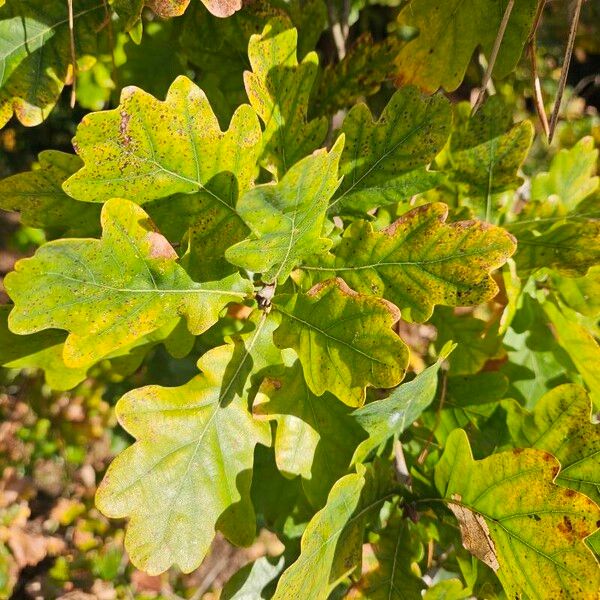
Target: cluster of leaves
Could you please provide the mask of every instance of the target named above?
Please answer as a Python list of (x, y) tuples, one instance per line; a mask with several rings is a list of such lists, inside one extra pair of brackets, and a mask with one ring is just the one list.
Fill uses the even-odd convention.
[[(38, 168), (0, 181), (0, 208), (19, 211), (24, 225), (43, 229), (48, 240), (30, 257), (19, 261), (3, 282), (12, 303), (0, 307), (0, 365), (43, 370), (50, 388), (64, 390), (104, 377), (131, 383), (116, 405), (117, 421), (136, 440), (110, 464), (96, 495), (96, 506), (107, 517), (128, 519), (124, 543), (132, 564), (152, 576), (175, 566), (187, 574), (199, 567), (218, 534), (238, 546), (251, 546), (261, 526), (275, 532), (285, 548), (278, 562), (262, 558), (236, 574), (222, 598), (376, 598), (553, 597), (594, 598), (599, 588), (600, 432), (590, 415), (600, 409), (599, 349), (600, 199), (595, 143), (590, 136), (556, 153), (547, 171), (531, 175), (524, 190), (521, 170), (535, 135), (531, 121), (513, 123), (512, 111), (498, 94), (472, 115), (468, 103), (451, 104), (444, 94), (423, 95), (422, 90), (457, 89), (477, 45), (488, 53), (495, 40), (481, 2), (414, 1), (398, 11), (398, 26), (416, 25), (422, 33), (409, 43), (390, 38), (376, 46), (365, 39), (337, 65), (321, 71), (314, 47), (320, 31), (296, 5), (252, 7), (224, 22), (239, 38), (197, 41), (187, 19), (179, 36), (198, 46), (206, 89), (180, 74), (162, 100), (136, 86), (124, 88), (117, 108), (85, 115), (73, 140), (76, 155), (48, 149), (40, 155)], [(90, 25), (87, 18), (108, 8), (72, 2), (81, 25), (70, 31), (64, 5), (40, 28), (38, 1), (6, 4), (4, 24), (12, 51), (5, 55), (2, 109), (33, 125), (46, 115), (65, 81), (82, 68), (89, 41), (114, 23)], [(403, 84), (376, 113), (344, 83), (367, 66), (365, 46)], [(500, 77), (513, 71), (535, 20), (537, 1), (523, 1), (509, 22), (496, 64)], [(112, 2), (124, 30), (139, 41), (143, 2)], [(146, 2), (162, 17), (182, 13), (188, 2)], [(198, 364), (194, 375), (182, 378), (166, 371), (165, 365), (186, 361)], [(437, 331), (420, 352), (409, 337), (429, 328)], [(30, 60), (51, 61), (32, 86)], [(220, 17), (239, 8), (235, 3), (206, 3)], [(380, 78), (365, 76), (365, 96), (378, 92)], [(200, 12), (196, 36), (215, 22)], [(135, 373), (154, 371), (138, 388)], [(336, 110), (354, 104), (340, 119), (330, 120)], [(504, 3), (497, 0), (495, 13), (501, 22)], [(69, 37), (79, 60), (73, 68)]]

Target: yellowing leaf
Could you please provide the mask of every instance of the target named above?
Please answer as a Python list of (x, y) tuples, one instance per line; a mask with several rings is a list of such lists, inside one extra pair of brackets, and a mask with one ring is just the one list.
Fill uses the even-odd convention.
[[(114, 518), (130, 517), (125, 543), (132, 562), (139, 568), (151, 574), (159, 574), (174, 565), (189, 573), (201, 563), (214, 537), (216, 527), (239, 544), (251, 542), (255, 527), (253, 509), (249, 499), (255, 444), (270, 445), (269, 425), (255, 420), (248, 411), (238, 377), (248, 354), (244, 353), (240, 360), (235, 360), (234, 345), (217, 347), (205, 354), (198, 363), (202, 373), (183, 386), (172, 388), (150, 386), (129, 392), (117, 404), (117, 415), (121, 424), (138, 441), (114, 460), (97, 492), (96, 501), (101, 511)], [(250, 540), (247, 533), (250, 526)]]
[(315, 396), (308, 387), (304, 379), (300, 362), (295, 362), (293, 366), (270, 370), (262, 384), (254, 404), (254, 414), (276, 420), (275, 455), (278, 469), (287, 476), (302, 476), (304, 490), (313, 505), (322, 506), (333, 484), (347, 472), (352, 454), (358, 442), (364, 438), (364, 432), (351, 416), (349, 408), (327, 392), (321, 397)]
[(586, 496), (553, 484), (561, 465), (553, 456), (540, 450), (518, 449), (493, 455), (483, 460), (474, 461), (465, 431), (455, 430), (448, 438), (445, 451), (435, 470), (436, 485), (459, 521), (464, 545), (495, 570), (509, 598), (595, 598), (600, 587), (600, 570), (594, 556), (587, 548), (583, 540), (595, 531), (600, 517), (600, 508)]
[(561, 469), (556, 482), (584, 493), (596, 502), (600, 502), (600, 464), (597, 459), (600, 452), (600, 425), (591, 422), (592, 406), (589, 396), (581, 386), (573, 384), (563, 384), (545, 394), (537, 403), (532, 413), (516, 409), (508, 414), (508, 424), (513, 433), (515, 445), (540, 449), (551, 453), (560, 461)]
[[(27, 126), (37, 125), (45, 119), (56, 103), (66, 81), (72, 61), (68, 11), (68, 3), (43, 0), (16, 0), (4, 5), (0, 10), (0, 127), (5, 125), (14, 113), (20, 122)], [(80, 69), (93, 63), (89, 55), (95, 55), (97, 48), (97, 32), (107, 12), (102, 0), (73, 0), (73, 12), (75, 53)]]
[(53, 327), (69, 331), (64, 350), (65, 363), (73, 367), (83, 366), (152, 332), (179, 315), (186, 316), (190, 331), (197, 335), (217, 321), (220, 312), (228, 303), (242, 300), (251, 289), (250, 284), (237, 274), (220, 281), (201, 284), (192, 281), (176, 260), (177, 255), (164, 237), (154, 230), (151, 221), (141, 208), (126, 200), (114, 199), (106, 203), (102, 211), (103, 239), (59, 240), (42, 245), (33, 258), (20, 260), (5, 280), (5, 287), (16, 305), (9, 318), (9, 328), (16, 333), (31, 333)]
[(440, 174), (428, 171), (426, 167), (443, 147), (449, 134), (451, 121), (451, 112), (449, 102), (441, 95), (425, 98), (414, 88), (406, 88), (396, 92), (383, 111), (379, 119), (375, 122), (368, 107), (362, 103), (353, 107), (346, 117), (341, 130), (346, 135), (346, 142), (340, 165), (340, 172), (344, 178), (338, 194), (332, 206), (339, 204), (335, 210), (339, 212), (345, 209), (364, 212), (383, 204), (396, 203), (435, 186), (440, 181)]
[[(434, 91), (441, 87), (448, 91), (454, 91), (461, 83), (470, 60), (476, 48), (480, 45), (485, 55), (489, 58), (507, 3), (503, 0), (412, 0), (401, 11), (398, 18), (398, 25), (418, 28), (419, 35), (400, 49), (396, 62), (398, 81), (403, 84), (414, 83), (426, 90)], [(494, 76), (502, 78), (508, 75), (517, 64), (529, 34), (538, 4), (537, 0), (520, 0), (515, 2), (493, 71)]]
[(286, 18), (272, 18), (264, 28), (261, 35), (253, 35), (250, 39), (248, 51), (252, 71), (243, 73), (248, 99), (265, 125), (263, 159), (266, 168), (280, 178), (295, 162), (309, 154), (321, 145), (327, 132), (327, 119), (323, 118), (307, 121), (309, 95), (317, 72), (318, 58), (316, 52), (309, 52), (299, 65), (296, 54), (298, 33)]
[(157, 213), (157, 222), (172, 219), (173, 212), (179, 216), (170, 226), (177, 241), (192, 227), (192, 272), (205, 280), (213, 278), (222, 266), (225, 248), (245, 237), (247, 230), (235, 207), (240, 194), (252, 186), (261, 145), (261, 134), (258, 118), (250, 106), (243, 105), (235, 112), (228, 131), (222, 132), (206, 96), (193, 82), (183, 76), (177, 78), (170, 88), (165, 101), (160, 101), (138, 88), (131, 87), (123, 89), (120, 106), (116, 109), (87, 115), (79, 126), (74, 144), (85, 166), (64, 184), (65, 191), (76, 198), (86, 201), (104, 201), (113, 197), (125, 197), (141, 205), (155, 200), (147, 209), (153, 214)]
[(96, 235), (99, 231), (100, 206), (77, 201), (66, 194), (62, 189), (63, 182), (83, 165), (77, 156), (47, 149), (39, 154), (39, 169), (14, 175), (0, 181), (0, 209), (20, 211), (22, 223), (29, 226), (42, 228), (53, 237), (64, 236), (87, 236)]
[(309, 256), (326, 252), (331, 247), (331, 239), (322, 236), (327, 208), (329, 200), (339, 184), (337, 175), (339, 159), (343, 145), (342, 136), (329, 153), (325, 150), (321, 150), (295, 164), (276, 185), (266, 184), (256, 187), (245, 194), (238, 204), (238, 211), (252, 232), (250, 238), (230, 247), (226, 252), (226, 258), (232, 263), (263, 274), (262, 281), (283, 283), (296, 265)]
[(421, 322), (431, 317), (434, 305), (466, 306), (481, 303), (493, 297), (498, 289), (489, 272), (501, 266), (515, 252), (515, 244), (511, 235), (502, 229), (479, 221), (464, 221), (445, 223), (448, 212), (446, 204), (434, 203), (413, 209), (383, 231), (374, 231), (371, 222), (357, 221), (347, 228), (340, 243), (334, 250), (335, 257), (331, 267), (305, 267), (309, 269), (334, 271), (360, 293), (376, 294), (396, 304), (403, 312), (403, 318)]
[(399, 312), (394, 306), (383, 300), (358, 294), (347, 287), (341, 279), (334, 279), (315, 286), (308, 293), (276, 298), (274, 304), (282, 318), (280, 327), (274, 332), (274, 343), (281, 348), (293, 348), (298, 354), (309, 389), (319, 397), (328, 390), (349, 406), (359, 406), (364, 402), (366, 386), (389, 388), (396, 386), (402, 379), (408, 362), (408, 348), (391, 328), (399, 318)]

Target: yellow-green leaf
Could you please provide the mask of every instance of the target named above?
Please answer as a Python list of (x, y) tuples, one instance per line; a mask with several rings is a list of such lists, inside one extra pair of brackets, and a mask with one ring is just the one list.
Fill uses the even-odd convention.
[(353, 107), (346, 117), (341, 130), (346, 135), (346, 142), (340, 165), (340, 172), (344, 179), (334, 203), (336, 212), (347, 210), (365, 212), (380, 205), (399, 202), (435, 186), (440, 180), (440, 174), (428, 171), (426, 167), (446, 143), (450, 130), (451, 118), (450, 104), (442, 95), (424, 97), (414, 88), (404, 88), (393, 95), (379, 119), (375, 122), (368, 107), (362, 103)]
[(274, 305), (282, 318), (280, 327), (274, 332), (274, 343), (281, 348), (293, 348), (297, 353), (303, 368), (305, 380), (310, 390), (319, 397), (328, 390), (349, 406), (359, 406), (364, 402), (366, 386), (389, 388), (396, 386), (403, 378), (408, 361), (408, 348), (391, 328), (399, 318), (399, 311), (385, 300), (358, 294), (352, 290), (340, 279), (332, 279), (315, 286), (305, 294), (297, 294), (275, 298)]
[(594, 141), (592, 137), (588, 136), (583, 138), (570, 149), (563, 148), (553, 158), (549, 171), (536, 174), (531, 181), (531, 202), (546, 204), (547, 208), (543, 212), (542, 217), (547, 217), (551, 207), (556, 211), (563, 214), (574, 209), (579, 203), (598, 189), (600, 179), (595, 176), (598, 150), (594, 148)]
[(394, 487), (388, 470), (378, 462), (369, 468), (357, 464), (357, 472), (341, 478), (332, 488), (326, 506), (312, 517), (302, 537), (300, 557), (281, 575), (273, 600), (286, 600), (294, 598), (306, 598), (312, 600), (326, 600), (339, 581), (353, 571), (361, 559), (365, 524), (376, 515), (386, 500), (394, 497)]
[(438, 372), (442, 362), (447, 358), (455, 346), (448, 343), (441, 352), (436, 363), (417, 375), (414, 379), (407, 383), (402, 384), (391, 393), (386, 399), (376, 400), (355, 411), (353, 415), (360, 426), (368, 433), (369, 437), (356, 448), (352, 461), (361, 462), (365, 460), (371, 451), (375, 449), (393, 436), (399, 436), (413, 423), (432, 402), (436, 394), (438, 379)]
[(592, 553), (585, 545), (584, 539), (595, 531), (600, 517), (600, 508), (591, 500), (578, 492), (556, 485), (554, 481), (560, 470), (560, 462), (549, 453), (534, 449), (517, 449), (493, 455), (482, 460), (473, 460), (467, 436), (463, 430), (455, 430), (448, 438), (445, 451), (435, 470), (436, 485), (459, 521), (464, 546), (495, 571), (509, 598), (595, 598), (600, 587), (600, 568)]
[(556, 482), (584, 493), (596, 502), (600, 502), (600, 424), (591, 422), (592, 412), (591, 399), (581, 386), (574, 384), (564, 384), (546, 393), (537, 403), (531, 414), (517, 407), (508, 415), (508, 425), (512, 432), (515, 445), (530, 448), (538, 448), (551, 453), (560, 461), (561, 469)]
[(130, 558), (137, 567), (151, 574), (159, 574), (174, 564), (186, 573), (200, 565), (218, 528), (236, 543), (251, 543), (255, 528), (254, 513), (249, 497), (255, 444), (270, 445), (269, 424), (259, 422), (248, 412), (239, 377), (248, 353), (236, 359), (234, 345), (212, 349), (200, 359), (198, 366), (202, 373), (183, 386), (172, 388), (150, 386), (129, 392), (117, 403), (117, 415), (121, 424), (138, 441), (114, 460), (97, 492), (96, 502), (102, 513), (114, 518), (130, 517), (125, 542)]
[(499, 290), (489, 273), (505, 263), (515, 250), (514, 239), (504, 230), (480, 221), (462, 221), (447, 223), (448, 207), (440, 203), (432, 203), (413, 209), (382, 231), (375, 231), (370, 222), (356, 221), (347, 228), (340, 243), (335, 249), (331, 267), (305, 267), (309, 269), (334, 271), (359, 293), (374, 294), (392, 302), (403, 311), (403, 318), (421, 322), (430, 318), (435, 304), (462, 306), (478, 304), (492, 298)]
[(263, 158), (263, 163), (268, 170), (280, 177), (296, 162), (321, 146), (327, 132), (327, 118), (307, 120), (309, 96), (318, 69), (318, 57), (316, 52), (309, 52), (299, 64), (297, 58), (297, 31), (287, 19), (279, 17), (270, 20), (260, 35), (254, 35), (250, 38), (248, 54), (252, 70), (244, 73), (245, 86), (251, 104), (265, 124)]
[(600, 363), (600, 346), (597, 341), (582, 325), (578, 323), (576, 317), (568, 307), (558, 305), (551, 301), (546, 301), (541, 305), (553, 326), (558, 343), (569, 355), (590, 391), (595, 408), (600, 409), (600, 372), (597, 367)]
[(251, 289), (251, 284), (236, 274), (220, 281), (201, 284), (193, 282), (177, 261), (177, 255), (162, 235), (154, 230), (152, 222), (141, 208), (127, 200), (113, 199), (105, 204), (102, 213), (103, 239), (64, 239), (44, 244), (32, 258), (20, 260), (5, 280), (5, 286), (15, 305), (9, 319), (9, 328), (16, 333), (31, 333), (49, 328), (57, 328), (69, 331), (64, 350), (66, 364), (73, 367), (81, 366), (124, 346), (159, 328), (168, 321), (180, 315), (187, 318), (189, 331), (197, 335), (217, 321), (220, 312), (228, 303), (242, 300)]
[(263, 273), (262, 280), (268, 283), (285, 281), (294, 267), (309, 256), (326, 252), (331, 246), (331, 239), (322, 236), (328, 203), (339, 184), (338, 175), (338, 164), (343, 145), (342, 136), (330, 151), (319, 150), (294, 165), (277, 184), (266, 184), (258, 186), (244, 194), (238, 204), (238, 212), (251, 230), (250, 238), (235, 244), (226, 251), (226, 259), (253, 272)]

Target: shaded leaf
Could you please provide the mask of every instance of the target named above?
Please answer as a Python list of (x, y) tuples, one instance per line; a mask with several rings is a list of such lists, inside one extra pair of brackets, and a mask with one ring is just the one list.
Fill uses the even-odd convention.
[(328, 392), (318, 398), (308, 387), (304, 379), (301, 365), (297, 360), (293, 366), (269, 370), (260, 388), (254, 407), (254, 414), (276, 419), (275, 454), (278, 469), (287, 476), (302, 476), (303, 487), (309, 500), (316, 506), (322, 506), (333, 484), (348, 471), (352, 454), (357, 445), (364, 437), (364, 432), (352, 417), (349, 408)]
[(56, 330), (47, 330), (31, 335), (17, 335), (11, 332), (8, 327), (8, 316), (12, 306), (0, 306), (0, 365), (9, 368), (39, 368), (44, 370), (47, 383), (52, 389), (61, 390), (71, 389), (86, 378), (87, 367), (73, 368), (65, 366), (62, 356), (66, 333)]
[(381, 400), (376, 400), (357, 410), (353, 414), (359, 425), (368, 433), (369, 437), (360, 444), (354, 453), (353, 462), (361, 462), (365, 460), (371, 451), (375, 449), (393, 436), (398, 436), (410, 426), (432, 402), (436, 394), (438, 379), (438, 374), (442, 361), (446, 359), (455, 347), (449, 344), (441, 352), (436, 363), (417, 375), (412, 381), (402, 384), (391, 393), (389, 397)]
[(285, 281), (294, 267), (307, 257), (326, 252), (331, 246), (331, 239), (322, 236), (328, 203), (339, 184), (338, 175), (338, 163), (343, 145), (343, 137), (340, 137), (330, 152), (319, 150), (294, 165), (277, 184), (266, 184), (258, 186), (244, 194), (238, 204), (238, 211), (252, 232), (250, 237), (229, 248), (226, 252), (226, 258), (232, 263), (254, 272), (262, 273), (262, 280), (268, 283)]
[(264, 28), (261, 35), (252, 35), (247, 51), (253, 71), (244, 73), (245, 86), (250, 102), (265, 125), (263, 157), (264, 166), (280, 178), (295, 162), (309, 154), (321, 145), (327, 132), (327, 120), (323, 118), (307, 121), (309, 95), (317, 72), (318, 58), (316, 52), (309, 52), (299, 64), (296, 54), (298, 33), (289, 20), (282, 18), (272, 18)]
[(502, 116), (508, 113), (498, 95), (487, 100), (483, 107), (456, 130), (452, 134), (448, 153), (450, 165), (449, 175), (452, 181), (466, 186), (470, 193), (489, 199), (490, 195), (506, 190), (519, 188), (523, 180), (516, 174), (527, 155), (533, 139), (534, 129), (531, 121), (523, 121), (515, 125)]
[(284, 567), (284, 558), (280, 557), (276, 564), (275, 564), (266, 557), (261, 557), (252, 563), (244, 567), (233, 576), (224, 586), (220, 596), (220, 600), (262, 600), (268, 597), (263, 593), (266, 586), (277, 577)]
[[(448, 213), (447, 205), (434, 203), (413, 209), (382, 231), (374, 231), (372, 224), (365, 221), (354, 222), (345, 231), (341, 241), (335, 249), (331, 268), (358, 292), (381, 296), (397, 305), (402, 310), (404, 319), (422, 322), (431, 316), (434, 305), (464, 306), (482, 303), (495, 295), (499, 289), (489, 274), (492, 270), (500, 267), (515, 250), (513, 238), (504, 230), (479, 221), (461, 221), (445, 224)], [(315, 270), (321, 267), (306, 267)]]
[(114, 460), (97, 492), (96, 503), (103, 513), (114, 518), (130, 517), (125, 543), (132, 562), (138, 567), (151, 574), (158, 574), (175, 564), (185, 572), (194, 570), (203, 559), (227, 510), (237, 526), (227, 525), (225, 533), (238, 543), (249, 543), (254, 535), (254, 514), (249, 498), (255, 444), (270, 445), (269, 426), (254, 419), (247, 410), (239, 375), (249, 353), (243, 352), (241, 359), (235, 359), (235, 346), (229, 345), (212, 349), (199, 360), (198, 367), (203, 373), (178, 389), (153, 386), (130, 391), (117, 404), (117, 415), (121, 424), (138, 441)]
[(281, 348), (293, 348), (297, 353), (303, 368), (305, 380), (310, 390), (319, 397), (328, 390), (349, 406), (360, 406), (364, 400), (366, 386), (389, 388), (395, 386), (402, 380), (408, 361), (408, 349), (390, 327), (399, 319), (399, 313), (395, 307), (383, 300), (358, 294), (347, 287), (341, 279), (327, 281), (312, 288), (308, 293), (274, 299), (275, 307), (282, 317), (281, 324), (274, 334), (274, 343)]
[(517, 237), (519, 250), (515, 257), (519, 272), (526, 273), (542, 268), (553, 269), (564, 275), (573, 277), (585, 275), (589, 268), (600, 263), (600, 220), (591, 220), (576, 222), (559, 222), (540, 233), (533, 228), (526, 228), (517, 225), (511, 229)]
[(591, 422), (592, 404), (588, 395), (582, 387), (574, 384), (566, 384), (557, 387), (544, 395), (536, 405), (531, 414), (515, 406), (513, 411), (509, 412), (508, 423), (514, 437), (515, 445), (530, 448), (538, 448), (552, 454), (560, 461), (561, 470), (556, 479), (557, 483), (577, 490), (585, 494), (598, 503), (600, 499), (600, 466), (597, 458), (600, 453), (600, 425)]
[(77, 156), (47, 149), (39, 154), (39, 169), (10, 176), (0, 181), (0, 209), (19, 211), (21, 215), (21, 221), (24, 225), (42, 228), (52, 237), (68, 236), (78, 236), (83, 237), (97, 235), (100, 231), (99, 222), (101, 206), (76, 201), (65, 193), (62, 189), (63, 182), (83, 165)]
[(435, 312), (431, 322), (437, 329), (436, 347), (440, 347), (451, 340), (457, 343), (458, 351), (450, 358), (449, 374), (454, 375), (461, 375), (477, 373), (482, 369), (488, 360), (496, 358), (501, 354), (502, 340), (498, 335), (498, 323), (489, 323), (481, 319), (476, 318), (470, 315), (457, 315), (449, 308), (439, 307)]
[(439, 411), (434, 416), (433, 410), (427, 415), (426, 426), (430, 426), (439, 442), (444, 445), (448, 437), (454, 429), (464, 428), (472, 434), (478, 429), (482, 434), (487, 420), (492, 416), (498, 405), (498, 401), (504, 398), (508, 385), (507, 377), (500, 373), (483, 371), (474, 375), (448, 377), (446, 384), (446, 395), (443, 403), (439, 407)]
[(377, 93), (383, 84), (394, 72), (394, 60), (401, 42), (396, 36), (391, 35), (381, 41), (373, 41), (370, 31), (360, 35), (352, 44), (345, 56), (338, 63), (329, 63), (323, 70), (314, 89), (312, 113), (319, 115), (334, 115), (338, 110), (351, 106), (362, 99)]
[(247, 105), (243, 105), (235, 112), (228, 130), (223, 133), (204, 93), (186, 77), (180, 76), (172, 84), (165, 101), (159, 101), (138, 88), (124, 88), (121, 97), (121, 103), (117, 109), (87, 115), (77, 129), (74, 144), (85, 165), (64, 184), (65, 191), (76, 198), (87, 201), (103, 201), (113, 197), (125, 197), (141, 204), (155, 201), (148, 209), (160, 224), (174, 213), (182, 213), (171, 226), (177, 242), (192, 225), (191, 272), (200, 279), (214, 279), (226, 264), (222, 259), (226, 247), (244, 238), (247, 230), (235, 207), (240, 194), (252, 186), (260, 149), (261, 132), (256, 113)]
[(557, 385), (570, 379), (564, 375), (573, 373), (575, 369), (567, 354), (558, 344), (548, 324), (548, 319), (539, 303), (525, 293), (522, 297), (522, 305), (517, 312), (510, 327), (503, 338), (504, 347), (507, 352), (508, 361), (500, 370), (508, 377), (510, 385), (507, 395), (518, 400), (528, 408), (533, 408), (542, 395)]
[(600, 508), (586, 496), (552, 483), (560, 470), (560, 464), (553, 456), (540, 450), (528, 449), (500, 453), (478, 461), (473, 460), (467, 436), (462, 430), (456, 430), (449, 436), (444, 454), (435, 469), (436, 485), (459, 521), (464, 546), (495, 570), (508, 596), (533, 598), (548, 597), (593, 598), (600, 586), (600, 570), (593, 555), (582, 541), (595, 531), (600, 517)]
[[(448, 91), (454, 91), (463, 80), (467, 67), (476, 48), (481, 45), (484, 54), (489, 57), (507, 4), (502, 0), (485, 1), (481, 0), (413, 0), (399, 13), (397, 25), (415, 27), (419, 30), (419, 36), (401, 48), (396, 60), (398, 81), (403, 84), (414, 83), (429, 91), (434, 91), (441, 87)], [(506, 77), (516, 66), (528, 37), (537, 8), (537, 0), (522, 0), (514, 5), (495, 64), (493, 75), (498, 78)]]
[(366, 104), (360, 103), (351, 109), (345, 119), (341, 131), (346, 135), (346, 142), (340, 165), (340, 173), (344, 178), (334, 203), (337, 212), (348, 210), (365, 212), (375, 207), (408, 199), (413, 195), (432, 188), (440, 182), (440, 173), (429, 172), (426, 168), (446, 142), (450, 130), (451, 112), (449, 103), (443, 96), (423, 97), (415, 88), (404, 88), (394, 94), (376, 122)]
[[(28, 127), (43, 122), (56, 103), (66, 81), (72, 64), (71, 45), (67, 2), (48, 2), (44, 0), (17, 0), (4, 5), (0, 10), (0, 126), (4, 126), (14, 113), (20, 122)], [(106, 15), (106, 10), (103, 1), (73, 0), (73, 10), (75, 54), (80, 70), (92, 64), (97, 50), (97, 33)]]
[(126, 200), (112, 199), (105, 204), (102, 213), (103, 239), (59, 240), (42, 245), (33, 258), (20, 260), (5, 280), (5, 286), (15, 305), (9, 319), (9, 328), (16, 333), (32, 333), (49, 328), (65, 329), (70, 332), (65, 344), (64, 357), (67, 365), (74, 367), (83, 366), (157, 329), (180, 314), (187, 318), (189, 331), (197, 335), (217, 321), (220, 311), (229, 303), (243, 299), (251, 289), (250, 283), (235, 274), (221, 281), (202, 284), (193, 282), (176, 261), (177, 256), (164, 237), (154, 230), (152, 223), (141, 208)]
[(418, 540), (408, 521), (403, 519), (396, 513), (379, 534), (377, 542), (364, 547), (363, 554), (367, 569), (363, 565), (363, 573), (361, 579), (350, 590), (346, 597), (350, 600), (366, 599), (371, 600), (421, 600), (425, 582), (412, 571), (412, 563), (421, 558), (423, 553), (421, 545)]

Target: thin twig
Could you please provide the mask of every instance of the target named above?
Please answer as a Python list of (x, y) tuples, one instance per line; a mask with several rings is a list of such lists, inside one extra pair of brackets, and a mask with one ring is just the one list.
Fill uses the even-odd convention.
[(548, 140), (550, 144), (553, 138), (558, 120), (559, 112), (566, 83), (579, 22), (581, 7), (584, 0), (575, 0), (575, 9), (571, 20), (567, 45), (556, 97), (550, 121)]
[(445, 372), (442, 375), (442, 387), (439, 406), (436, 412), (436, 419), (435, 423), (423, 449), (417, 460), (417, 464), (423, 465), (428, 455), (430, 446), (433, 441), (434, 436), (441, 419), (441, 414), (445, 401), (447, 389), (447, 376)]
[(408, 469), (402, 446), (401, 442), (397, 438), (394, 442), (394, 446), (395, 468), (397, 476), (399, 482), (404, 485), (410, 490), (412, 489), (412, 479)]
[(77, 72), (76, 54), (75, 43), (74, 27), (73, 4), (73, 0), (67, 0), (68, 8), (68, 18), (70, 41), (71, 60), (73, 73), (72, 74), (72, 86), (70, 100), (70, 104), (71, 108), (75, 108), (76, 96)]
[(480, 107), (483, 102), (488, 83), (491, 78), (492, 73), (499, 51), (514, 5), (514, 0), (509, 0), (507, 5), (494, 42), (487, 68), (484, 74), (480, 90), (473, 107), (471, 115), (474, 115)]
[(533, 94), (534, 104), (542, 127), (547, 139), (549, 136), (549, 126), (544, 104), (542, 90), (537, 68), (536, 45), (536, 39), (535, 34), (529, 44), (529, 49), (531, 64), (533, 84)]
[(347, 49), (346, 47), (347, 35), (344, 31), (343, 22), (338, 19), (337, 11), (334, 5), (334, 0), (328, 0), (327, 3), (328, 18), (339, 61), (343, 59), (346, 54)]

